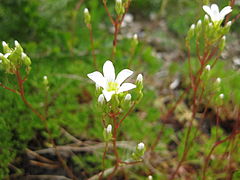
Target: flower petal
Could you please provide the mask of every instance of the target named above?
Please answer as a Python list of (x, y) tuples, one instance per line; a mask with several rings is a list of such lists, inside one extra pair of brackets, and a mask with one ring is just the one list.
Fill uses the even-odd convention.
[(132, 89), (136, 88), (136, 85), (131, 83), (123, 83), (118, 90), (118, 94), (119, 93), (131, 90)]
[(204, 5), (203, 8), (204, 11), (211, 17), (212, 16), (212, 12), (209, 6)]
[(115, 82), (119, 84), (119, 85), (123, 83), (127, 78), (133, 74), (133, 71), (132, 71), (128, 69), (125, 69), (123, 70), (118, 74), (116, 79)]
[(211, 11), (213, 12), (217, 12), (215, 13), (219, 14), (219, 9), (217, 4), (212, 4), (211, 7)]
[(212, 4), (211, 6), (212, 16), (211, 17), (212, 21), (220, 21), (221, 19), (218, 6), (216, 4)]
[(108, 61), (105, 62), (103, 66), (103, 72), (104, 76), (108, 82), (113, 82), (115, 79), (115, 69), (112, 62), (108, 60)]
[(106, 84), (106, 80), (100, 72), (96, 71), (94, 72), (86, 75), (99, 86), (105, 88)]
[(231, 6), (227, 6), (223, 8), (220, 13), (221, 19), (225, 19), (223, 18), (232, 11), (232, 10)]
[(115, 92), (113, 91), (109, 91), (103, 90), (102, 92), (105, 97), (107, 102), (110, 101), (112, 96)]

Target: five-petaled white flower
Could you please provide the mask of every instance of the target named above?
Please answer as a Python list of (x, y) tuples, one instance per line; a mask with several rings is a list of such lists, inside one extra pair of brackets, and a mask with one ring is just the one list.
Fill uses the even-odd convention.
[(225, 16), (231, 12), (232, 10), (231, 6), (228, 6), (224, 7), (219, 13), (219, 8), (216, 4), (212, 4), (211, 6), (204, 5), (203, 8), (204, 11), (210, 16), (212, 21), (216, 23), (217, 23), (223, 20)]
[(106, 99), (107, 102), (110, 101), (113, 94), (118, 94), (136, 88), (136, 85), (135, 85), (131, 83), (123, 83), (127, 78), (133, 74), (133, 71), (126, 69), (122, 70), (117, 76), (115, 79), (115, 69), (111, 61), (110, 62), (109, 60), (105, 62), (103, 66), (103, 76), (100, 72), (96, 71), (87, 75), (90, 79), (94, 81), (97, 85), (103, 88), (102, 93)]

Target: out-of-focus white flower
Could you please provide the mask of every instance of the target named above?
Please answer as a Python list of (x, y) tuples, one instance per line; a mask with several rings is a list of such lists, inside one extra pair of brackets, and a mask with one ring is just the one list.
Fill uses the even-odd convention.
[(138, 144), (137, 147), (138, 150), (143, 150), (145, 146), (143, 142), (142, 142)]
[(130, 101), (131, 99), (131, 94), (127, 94), (125, 97), (125, 101)]
[(106, 131), (109, 135), (112, 131), (112, 126), (113, 125), (109, 124), (106, 129)]
[(105, 62), (103, 66), (103, 74), (97, 71), (94, 72), (87, 75), (90, 79), (94, 81), (97, 85), (103, 88), (102, 93), (106, 99), (107, 102), (110, 101), (113, 94), (117, 94), (128, 91), (137, 87), (135, 85), (131, 83), (123, 83), (127, 78), (133, 74), (133, 71), (126, 69), (122, 70), (117, 76), (115, 79), (115, 69), (111, 61), (109, 61), (109, 60)]
[(210, 6), (204, 5), (203, 8), (204, 11), (210, 16), (211, 20), (215, 23), (217, 23), (223, 20), (225, 16), (231, 12), (232, 10), (231, 6), (228, 6), (224, 7), (220, 12), (219, 9), (218, 5), (214, 4), (213, 4)]
[(211, 69), (211, 67), (208, 63), (208, 65), (206, 65), (205, 69), (208, 71), (212, 70)]
[(43, 75), (43, 79), (46, 80), (49, 78), (45, 75), (44, 77)]

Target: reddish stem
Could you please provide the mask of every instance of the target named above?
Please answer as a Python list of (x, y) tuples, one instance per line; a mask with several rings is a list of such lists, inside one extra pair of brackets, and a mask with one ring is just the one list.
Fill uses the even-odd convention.
[(78, 179), (73, 175), (73, 174), (69, 167), (68, 167), (66, 163), (61, 156), (58, 151), (55, 143), (52, 137), (46, 121), (46, 119), (43, 115), (33, 108), (31, 104), (27, 101), (25, 97), (24, 86), (23, 87), (24, 80), (22, 78), (20, 73), (18, 69), (17, 69), (15, 73), (18, 83), (20, 95), (22, 100), (27, 107), (29, 107), (29, 109), (41, 119), (44, 125), (46, 130), (49, 135), (50, 140), (55, 150), (55, 152), (57, 156), (63, 167), (66, 171), (69, 176), (70, 177), (74, 180)]

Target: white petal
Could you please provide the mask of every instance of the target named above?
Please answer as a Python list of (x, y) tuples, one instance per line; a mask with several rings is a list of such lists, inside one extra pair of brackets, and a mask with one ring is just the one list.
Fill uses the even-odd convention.
[(131, 83), (123, 83), (118, 90), (118, 94), (119, 93), (131, 90), (132, 89), (136, 88), (136, 85), (135, 85)]
[(113, 82), (115, 79), (115, 70), (112, 62), (108, 60), (108, 61), (105, 62), (103, 66), (103, 72), (104, 76), (108, 82)]
[(220, 15), (223, 20), (224, 18), (224, 17), (232, 11), (232, 10), (231, 6), (227, 6), (221, 10)]
[(212, 12), (209, 6), (204, 5), (203, 8), (204, 11), (211, 17), (212, 16)]
[(112, 96), (115, 92), (113, 91), (108, 91), (104, 90), (102, 91), (104, 96), (105, 96), (107, 102), (110, 101)]
[(219, 9), (217, 4), (212, 4), (211, 6), (211, 10), (217, 12), (219, 15)]
[(123, 70), (118, 74), (115, 82), (117, 82), (119, 85), (123, 83), (127, 78), (133, 74), (133, 71), (132, 71), (128, 69), (125, 69)]
[(106, 80), (100, 72), (96, 71), (94, 72), (86, 75), (90, 78), (90, 79), (94, 81), (98, 86), (105, 88), (106, 84)]
[(218, 6), (216, 4), (212, 4), (211, 6), (212, 16), (211, 17), (212, 21), (217, 21), (221, 20), (221, 19)]

